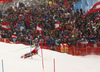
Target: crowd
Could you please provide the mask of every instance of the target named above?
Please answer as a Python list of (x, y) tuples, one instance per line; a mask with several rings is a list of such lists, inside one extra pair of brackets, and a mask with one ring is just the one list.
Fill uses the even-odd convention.
[[(31, 5), (30, 7), (20, 7), (10, 8), (5, 11), (1, 11), (0, 14), (0, 23), (6, 22), (11, 24), (10, 25), (11, 30), (3, 30), (1, 25), (0, 27), (0, 33), (2, 38), (7, 38), (11, 41), (15, 42), (19, 42), (23, 43), (26, 42), (30, 44), (30, 40), (30, 38), (32, 42), (31, 43), (36, 43), (40, 42), (41, 39), (43, 43), (43, 45), (47, 46), (60, 45), (62, 43), (66, 43), (75, 45), (80, 44), (87, 44), (91, 42), (92, 43), (100, 43), (100, 21), (96, 21), (97, 14), (98, 15), (100, 15), (100, 13), (91, 13), (87, 15), (82, 9), (79, 10), (75, 13), (73, 9), (73, 3), (75, 3), (70, 1), (70, 0), (65, 1), (61, 0), (60, 1), (49, 3), (42, 3), (38, 6)], [(37, 30), (37, 22), (42, 28), (42, 32), (41, 34), (36, 32)], [(54, 23), (57, 23), (55, 22), (59, 22), (59, 29), (55, 29), (55, 27)], [(17, 38), (12, 38), (13, 33), (16, 37), (17, 35)], [(73, 0), (75, 1), (77, 0)]]

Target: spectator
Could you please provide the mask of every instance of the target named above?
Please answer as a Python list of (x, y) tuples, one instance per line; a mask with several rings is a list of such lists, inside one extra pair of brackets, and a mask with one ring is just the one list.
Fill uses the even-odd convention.
[[(74, 3), (80, 0), (58, 0), (60, 1), (51, 2), (50, 4), (46, 2), (41, 2), (43, 3), (37, 6), (33, 6), (29, 7), (21, 8), (20, 7), (16, 8), (16, 10), (12, 8), (10, 8), (3, 13), (5, 14), (0, 13), (0, 23), (4, 22), (8, 22), (10, 23), (11, 31), (2, 30), (0, 25), (0, 29), (2, 38), (8, 38), (13, 41), (16, 42), (20, 42), (25, 43), (26, 41), (29, 45), (30, 43), (30, 39), (31, 39), (33, 43), (37, 43), (41, 40), (40, 39), (43, 41), (43, 45), (53, 47), (55, 45), (60, 45), (60, 43), (68, 43), (69, 45), (73, 44), (74, 45), (81, 44), (81, 43), (86, 41), (88, 43), (100, 43), (100, 21), (95, 21), (97, 15), (99, 15), (99, 13), (91, 13), (87, 15), (86, 14), (81, 8), (80, 11), (77, 9), (76, 13), (74, 12), (72, 8), (73, 8), (73, 3)], [(42, 27), (43, 31), (41, 34), (37, 34), (36, 32), (37, 28), (37, 22)], [(11, 35), (15, 33), (16, 33), (17, 39), (13, 39), (12, 40)], [(57, 22), (59, 22), (59, 29), (56, 29), (54, 24)], [(65, 37), (68, 36), (68, 38)]]

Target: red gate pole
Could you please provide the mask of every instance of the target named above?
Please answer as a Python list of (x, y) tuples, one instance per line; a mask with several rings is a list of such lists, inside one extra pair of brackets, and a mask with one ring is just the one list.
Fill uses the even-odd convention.
[(55, 58), (54, 60), (54, 72), (55, 72)]
[(43, 56), (42, 45), (42, 40), (40, 40), (41, 45), (41, 49), (42, 61), (42, 66), (44, 72), (44, 65)]

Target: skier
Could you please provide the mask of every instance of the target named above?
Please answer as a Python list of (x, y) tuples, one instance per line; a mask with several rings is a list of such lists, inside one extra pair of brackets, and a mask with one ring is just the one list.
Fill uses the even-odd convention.
[[(24, 54), (26, 55), (21, 56), (22, 59), (23, 57), (26, 58), (30, 57), (34, 55), (37, 55), (40, 49), (40, 45), (39, 47), (38, 43), (35, 43), (35, 49), (34, 49), (29, 53)], [(30, 46), (33, 47), (34, 47), (34, 45)]]

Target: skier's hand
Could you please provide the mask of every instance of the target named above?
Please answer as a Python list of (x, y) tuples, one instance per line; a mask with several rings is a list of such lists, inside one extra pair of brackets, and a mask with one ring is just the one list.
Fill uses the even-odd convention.
[(38, 53), (35, 53), (35, 55), (38, 55)]
[(31, 45), (31, 47), (34, 47), (34, 45)]

